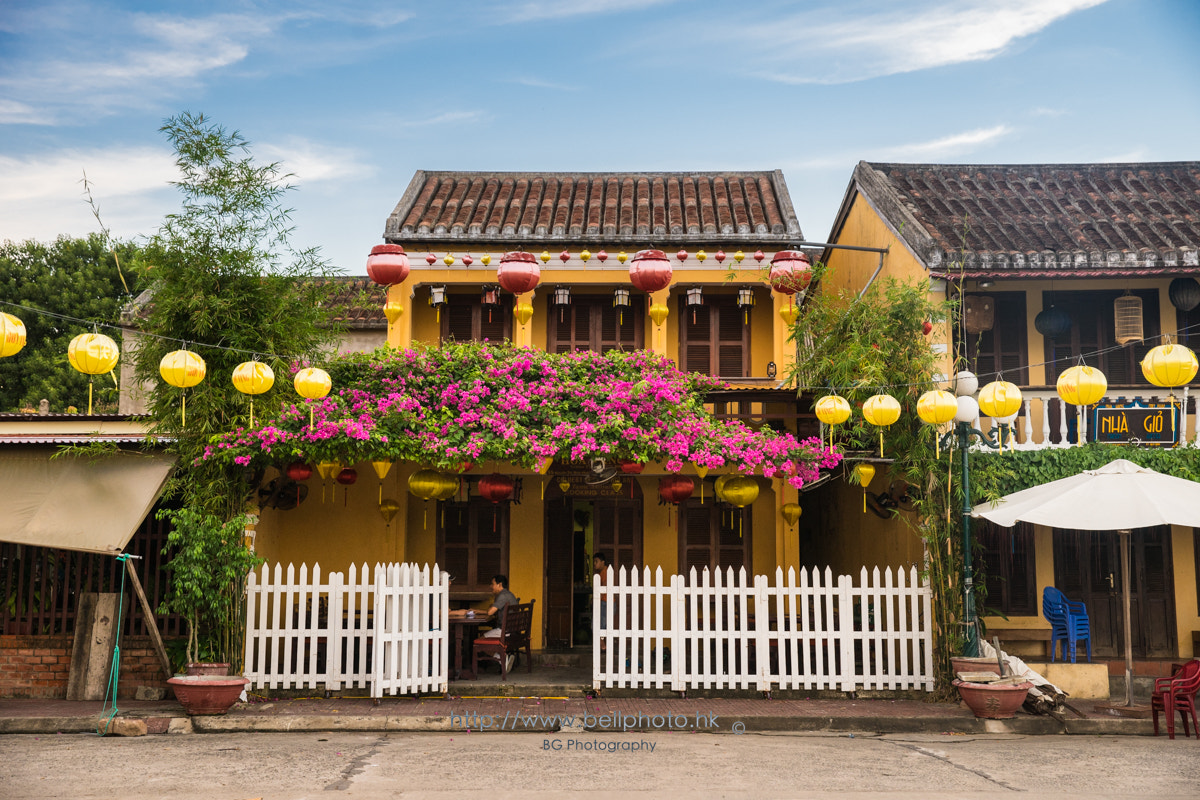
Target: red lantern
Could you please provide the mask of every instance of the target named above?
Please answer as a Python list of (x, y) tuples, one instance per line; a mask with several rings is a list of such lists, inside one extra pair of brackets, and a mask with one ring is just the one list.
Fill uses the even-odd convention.
[(427, 263), (431, 266), (436, 262), (437, 258), (433, 253), (428, 253), (425, 259)]
[(773, 289), (781, 294), (790, 295), (806, 290), (811, 280), (811, 263), (807, 255), (800, 251), (792, 250), (778, 251), (771, 262), (772, 266), (770, 272), (769, 279)]
[(606, 250), (602, 249), (596, 253), (596, 258), (601, 262), (605, 262), (609, 256)]
[(648, 293), (659, 291), (669, 286), (672, 278), (672, 269), (669, 261), (662, 250), (639, 250), (633, 257), (629, 271), (631, 282), (635, 288)]
[(560, 260), (565, 264), (570, 260), (571, 255), (568, 250), (564, 249), (559, 255)]
[(760, 249), (753, 254), (753, 256), (756, 260), (761, 263), (765, 256), (764, 252)]
[(346, 486), (353, 485), (356, 481), (358, 476), (356, 470), (352, 468), (345, 468), (336, 477), (337, 482)]
[(514, 483), (512, 478), (496, 473), (480, 478), (478, 485), (480, 495), (491, 502), (497, 504), (512, 499), (514, 491)]
[(719, 249), (716, 253), (714, 257), (718, 263), (722, 263), (726, 259), (727, 255), (724, 251)]
[(409, 261), (402, 246), (393, 244), (382, 244), (373, 247), (367, 259), (366, 267), (367, 273), (371, 280), (380, 285), (389, 286), (403, 282), (408, 276), (410, 269)]
[(620, 462), (620, 468), (623, 473), (630, 474), (641, 474), (644, 468), (644, 464), (640, 462), (624, 460)]
[(670, 475), (659, 479), (659, 495), (666, 502), (676, 504), (688, 499), (694, 491), (694, 482), (690, 477), (679, 475)]
[(303, 481), (310, 478), (313, 471), (310, 465), (300, 462), (294, 462), (286, 467), (285, 472), (288, 478), (294, 481)]
[(497, 278), (502, 288), (515, 295), (519, 295), (533, 290), (540, 283), (540, 268), (535, 257), (532, 253), (521, 251), (512, 251), (504, 254), (501, 258), (497, 272)]
[(689, 254), (686, 249), (681, 248), (677, 253), (676, 256), (679, 261), (682, 262), (687, 260)]

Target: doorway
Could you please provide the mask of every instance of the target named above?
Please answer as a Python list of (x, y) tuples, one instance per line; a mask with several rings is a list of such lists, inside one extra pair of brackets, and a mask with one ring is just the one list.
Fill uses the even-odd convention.
[[(1055, 530), (1053, 535), (1055, 574), (1055, 585), (1071, 599), (1084, 601), (1090, 619), (1093, 658), (1119, 658), (1124, 656), (1122, 576), (1118, 535), (1116, 531), (1089, 531)], [(1169, 658), (1178, 655), (1172, 570), (1170, 526), (1134, 529), (1130, 537), (1132, 650), (1135, 658)]]
[(642, 494), (637, 480), (629, 480), (618, 498), (609, 484), (573, 486), (565, 494), (556, 487), (547, 490), (545, 505), (545, 580), (544, 639), (547, 649), (568, 649), (591, 644), (592, 555), (598, 551), (607, 552), (615, 568), (642, 566)]

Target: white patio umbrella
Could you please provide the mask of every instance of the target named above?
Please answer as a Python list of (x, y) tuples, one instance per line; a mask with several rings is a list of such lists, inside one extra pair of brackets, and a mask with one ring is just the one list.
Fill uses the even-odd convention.
[(1119, 534), (1123, 580), (1124, 627), (1126, 670), (1126, 705), (1132, 705), (1132, 640), (1131, 636), (1129, 538), (1131, 529), (1169, 524), (1200, 527), (1200, 483), (1162, 474), (1120, 458), (1100, 468), (1007, 495), (996, 502), (980, 504), (972, 509), (972, 516), (986, 519), (1003, 527), (1011, 527), (1020, 521), (1060, 528), (1095, 531), (1117, 530)]

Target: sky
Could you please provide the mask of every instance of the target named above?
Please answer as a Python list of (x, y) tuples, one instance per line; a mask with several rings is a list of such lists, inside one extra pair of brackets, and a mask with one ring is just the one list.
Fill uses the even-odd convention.
[(121, 239), (150, 235), (179, 204), (172, 153), (159, 129), (165, 119), (185, 111), (204, 114), (249, 139), (256, 159), (281, 162), (296, 188), (285, 199), (294, 212), (296, 248), (315, 246), (346, 274), (365, 275), (365, 254), (381, 241), (385, 222), (416, 170), (667, 171), (782, 170), (806, 241), (825, 241), (857, 161), (1001, 164), (1200, 160), (1200, 3), (1196, 0), (762, 0), (541, 0), (421, 2), (398, 0), (210, 0), (203, 2), (0, 0), (0, 240), (88, 235), (99, 227), (82, 193), (85, 172), (105, 226)]

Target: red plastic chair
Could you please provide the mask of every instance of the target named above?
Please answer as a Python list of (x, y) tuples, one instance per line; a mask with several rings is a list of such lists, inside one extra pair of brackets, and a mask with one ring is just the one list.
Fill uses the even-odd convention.
[(1190, 713), (1193, 728), (1200, 740), (1200, 724), (1198, 724), (1195, 706), (1195, 697), (1200, 688), (1200, 659), (1193, 659), (1185, 664), (1171, 678), (1157, 678), (1151, 700), (1154, 734), (1158, 735), (1159, 730), (1158, 715), (1161, 710), (1166, 716), (1168, 737), (1173, 740), (1175, 731), (1174, 727), (1175, 713), (1179, 713), (1182, 720), (1185, 737), (1189, 737), (1188, 717)]

